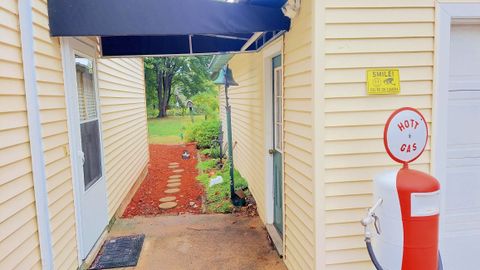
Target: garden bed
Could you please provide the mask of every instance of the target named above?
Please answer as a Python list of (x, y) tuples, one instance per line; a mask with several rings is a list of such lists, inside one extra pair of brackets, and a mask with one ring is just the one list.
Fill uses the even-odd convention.
[[(246, 205), (242, 207), (235, 207), (230, 200), (230, 181), (228, 161), (224, 160), (221, 161), (217, 158), (212, 158), (207, 155), (201, 154), (200, 157), (200, 162), (196, 165), (199, 171), (199, 175), (197, 178), (202, 184), (206, 193), (205, 206), (207, 213), (236, 213), (242, 215), (253, 216), (257, 215), (256, 208), (256, 204), (248, 189), (248, 183), (237, 170), (234, 170), (234, 176), (235, 190), (242, 190), (246, 197)], [(211, 179), (219, 176), (222, 176), (223, 182), (212, 186), (210, 184)], [(203, 151), (201, 152), (205, 153), (208, 151)]]

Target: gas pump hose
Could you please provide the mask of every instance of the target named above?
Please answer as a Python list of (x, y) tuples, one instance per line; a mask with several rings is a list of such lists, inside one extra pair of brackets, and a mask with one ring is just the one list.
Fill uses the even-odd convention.
[(365, 241), (369, 256), (370, 256), (372, 262), (377, 270), (383, 270), (382, 266), (379, 263), (375, 255), (372, 247), (371, 240), (368, 236), (367, 238), (366, 236)]
[[(365, 240), (367, 249), (372, 262), (377, 270), (383, 270), (382, 266), (379, 263), (374, 253), (371, 243), (371, 240), (368, 236)], [(440, 252), (438, 254), (438, 270), (443, 270), (443, 264), (441, 259)]]

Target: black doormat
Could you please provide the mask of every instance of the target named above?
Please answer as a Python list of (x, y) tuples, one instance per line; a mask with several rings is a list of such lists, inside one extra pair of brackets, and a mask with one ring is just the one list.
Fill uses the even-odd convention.
[(97, 256), (89, 269), (104, 269), (136, 266), (138, 261), (143, 244), (145, 236), (144, 234), (138, 234), (140, 235), (135, 235), (119, 237), (106, 240)]

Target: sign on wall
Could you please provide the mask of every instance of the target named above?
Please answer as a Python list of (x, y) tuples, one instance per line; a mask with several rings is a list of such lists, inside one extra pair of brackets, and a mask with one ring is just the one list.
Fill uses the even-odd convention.
[(417, 159), (423, 152), (426, 146), (428, 137), (428, 127), (424, 116), (416, 109), (408, 107), (404, 107), (394, 111), (387, 121), (384, 130), (384, 144), (388, 154), (394, 160), (403, 164), (411, 162)]
[(368, 69), (367, 72), (367, 94), (372, 95), (379, 95), (400, 94), (400, 78), (398, 69)]

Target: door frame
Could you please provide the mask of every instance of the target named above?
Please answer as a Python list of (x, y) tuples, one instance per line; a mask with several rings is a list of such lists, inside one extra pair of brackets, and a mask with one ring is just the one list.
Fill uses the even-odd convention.
[[(100, 157), (102, 169), (102, 176), (105, 182), (107, 181), (105, 166), (103, 138), (98, 81), (96, 54), (97, 43), (87, 38), (79, 37), (72, 38), (70, 37), (60, 38), (63, 71), (67, 116), (67, 120), (69, 144), (69, 150), (71, 166), (71, 175), (74, 199), (76, 229), (77, 251), (77, 258), (80, 266), (90, 253), (83, 254), (84, 247), (83, 238), (83, 222), (81, 201), (84, 188), (82, 179), (80, 179), (82, 175), (79, 156), (75, 154), (80, 150), (76, 142), (81, 141), (80, 132), (80, 123), (78, 115), (78, 98), (77, 89), (73, 86), (72, 81), (76, 81), (76, 74), (73, 74), (72, 67), (69, 66), (72, 62), (70, 53), (73, 46), (79, 47), (84, 51), (89, 53), (78, 52), (79, 54), (88, 57), (92, 57), (94, 69), (94, 83), (96, 90), (96, 107), (98, 114), (98, 119), (100, 142)], [(108, 215), (105, 218), (105, 224), (108, 225)], [(88, 188), (90, 188), (100, 182), (98, 181)], [(107, 207), (107, 214), (108, 212), (108, 204)]]
[[(264, 114), (264, 139), (265, 183), (265, 202), (266, 224), (273, 226), (274, 218), (274, 198), (273, 165), (273, 155), (269, 154), (269, 150), (274, 145), (272, 127), (273, 129), (273, 102), (272, 98), (273, 84), (273, 72), (272, 59), (281, 54), (282, 67), (283, 69), (283, 36), (282, 36), (262, 50), (263, 66), (263, 79)], [(285, 179), (284, 156), (282, 153), (282, 162), (283, 204), (285, 205)], [(285, 234), (285, 207), (283, 208), (283, 234)], [(284, 235), (279, 236), (282, 240), (282, 250), (285, 251), (285, 246)]]
[[(436, 3), (436, 22), (435, 45), (435, 63), (433, 102), (432, 137), (432, 154), (431, 171), (441, 184), (444, 184), (446, 179), (447, 151), (447, 134), (448, 96), (449, 76), (451, 30), (451, 26), (457, 19), (480, 19), (480, 3)], [(440, 217), (442, 216), (446, 205), (445, 193), (441, 191), (441, 198)], [(442, 235), (444, 226), (444, 220), (440, 218), (440, 235)]]

